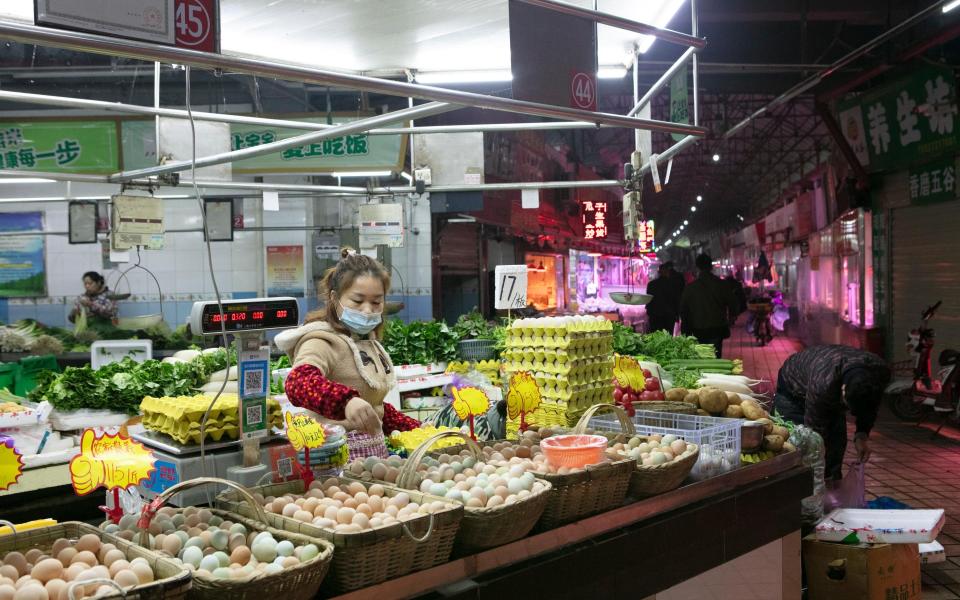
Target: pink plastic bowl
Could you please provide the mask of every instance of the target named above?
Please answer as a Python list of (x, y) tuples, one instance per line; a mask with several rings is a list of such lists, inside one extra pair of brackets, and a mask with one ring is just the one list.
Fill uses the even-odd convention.
[(603, 460), (604, 452), (609, 442), (606, 437), (595, 435), (558, 435), (543, 439), (540, 443), (541, 448), (549, 464), (554, 467), (582, 468), (586, 465), (599, 463)]

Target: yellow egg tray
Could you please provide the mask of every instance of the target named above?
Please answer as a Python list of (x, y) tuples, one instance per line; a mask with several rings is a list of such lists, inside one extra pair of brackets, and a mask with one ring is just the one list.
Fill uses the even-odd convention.
[(563, 349), (570, 351), (576, 351), (584, 349), (591, 350), (597, 347), (607, 347), (612, 349), (613, 337), (608, 334), (599, 334), (574, 338), (547, 336), (507, 336), (505, 343), (506, 348), (526, 347)]
[[(210, 403), (212, 397), (203, 395), (174, 397), (145, 397), (141, 404), (144, 428), (165, 433), (182, 444), (199, 443), (201, 438), (200, 432), (203, 415)], [(238, 404), (239, 400), (237, 394), (222, 394), (212, 407), (204, 432), (207, 438), (217, 442), (223, 439), (237, 439), (239, 429)], [(270, 397), (267, 401), (268, 422), (271, 427), (282, 427), (282, 412), (279, 403)]]

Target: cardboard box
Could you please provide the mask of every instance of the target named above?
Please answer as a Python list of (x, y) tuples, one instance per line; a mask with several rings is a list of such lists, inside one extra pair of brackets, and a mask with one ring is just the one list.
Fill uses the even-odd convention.
[(850, 545), (819, 541), (811, 534), (803, 540), (803, 557), (808, 589), (808, 600), (919, 600), (921, 596), (921, 568), (918, 544), (868, 544)]

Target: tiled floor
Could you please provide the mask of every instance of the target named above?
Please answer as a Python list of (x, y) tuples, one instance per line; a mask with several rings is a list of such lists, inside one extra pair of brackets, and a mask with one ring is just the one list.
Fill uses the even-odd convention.
[[(872, 436), (873, 456), (866, 469), (868, 499), (874, 496), (889, 496), (916, 508), (930, 507), (946, 509), (947, 523), (938, 540), (945, 547), (948, 562), (923, 568), (924, 600), (960, 600), (960, 430), (955, 423), (948, 423), (937, 438), (931, 439), (934, 425), (916, 426), (898, 420), (883, 406)], [(771, 381), (771, 393), (780, 365), (790, 354), (802, 348), (799, 342), (783, 337), (777, 337), (767, 347), (759, 348), (740, 326), (727, 341), (724, 352), (726, 358), (742, 357), (744, 364), (744, 373), (751, 377)], [(854, 461), (853, 446), (849, 444), (847, 462)]]

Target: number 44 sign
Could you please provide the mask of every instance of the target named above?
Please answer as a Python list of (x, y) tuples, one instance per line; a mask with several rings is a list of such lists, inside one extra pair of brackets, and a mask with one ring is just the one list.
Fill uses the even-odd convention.
[(495, 309), (518, 309), (526, 307), (527, 303), (527, 265), (500, 265), (495, 267)]

